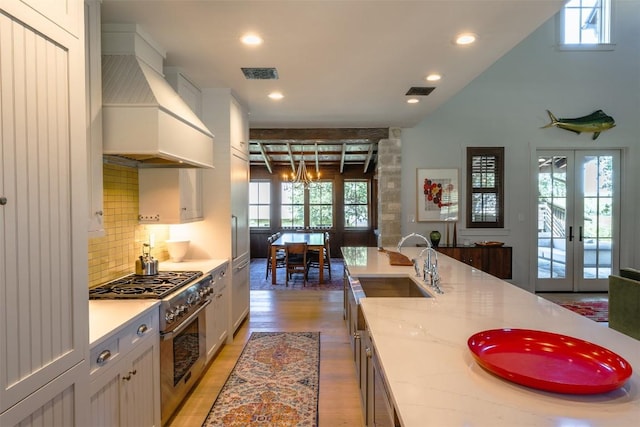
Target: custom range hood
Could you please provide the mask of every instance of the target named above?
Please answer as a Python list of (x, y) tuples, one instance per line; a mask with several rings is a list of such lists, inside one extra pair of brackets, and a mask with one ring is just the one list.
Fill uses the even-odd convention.
[(108, 157), (115, 156), (133, 162), (139, 167), (192, 167), (213, 168), (213, 135), (163, 77), (162, 70), (165, 53), (136, 24), (105, 24), (102, 29), (103, 141), (103, 154)]

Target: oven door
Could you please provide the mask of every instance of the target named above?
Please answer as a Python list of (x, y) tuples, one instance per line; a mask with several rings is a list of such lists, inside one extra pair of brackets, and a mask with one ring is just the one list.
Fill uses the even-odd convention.
[(160, 350), (161, 402), (162, 425), (166, 422), (198, 379), (203, 371), (205, 365), (206, 351), (206, 334), (205, 307), (212, 302), (208, 299), (199, 308), (171, 332), (161, 333)]

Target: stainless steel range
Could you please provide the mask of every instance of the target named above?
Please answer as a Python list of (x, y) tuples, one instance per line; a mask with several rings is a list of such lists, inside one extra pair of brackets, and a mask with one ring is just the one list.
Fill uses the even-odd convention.
[[(211, 303), (212, 284), (213, 280), (211, 274), (204, 275), (199, 271), (162, 271), (155, 275), (129, 275), (89, 290), (89, 299), (160, 299), (160, 357), (161, 403), (162, 425), (167, 421), (201, 374), (205, 366), (206, 352), (206, 336), (205, 307)], [(217, 271), (212, 274), (224, 275), (224, 271)]]

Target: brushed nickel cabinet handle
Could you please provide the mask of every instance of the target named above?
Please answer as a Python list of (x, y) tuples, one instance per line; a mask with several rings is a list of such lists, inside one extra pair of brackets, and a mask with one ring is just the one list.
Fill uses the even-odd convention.
[(139, 326), (137, 330), (137, 335), (139, 336), (143, 336), (148, 330), (148, 328), (146, 324), (143, 324)]
[(109, 360), (111, 356), (111, 354), (110, 350), (103, 350), (99, 355), (96, 361), (98, 364), (102, 364)]

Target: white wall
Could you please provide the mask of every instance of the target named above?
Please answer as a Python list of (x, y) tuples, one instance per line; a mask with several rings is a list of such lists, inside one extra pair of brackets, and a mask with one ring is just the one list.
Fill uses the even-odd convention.
[[(614, 0), (613, 35), (615, 49), (611, 51), (560, 51), (555, 47), (557, 18), (552, 18), (434, 113), (414, 128), (403, 129), (403, 170), (402, 174), (403, 234), (411, 232), (427, 233), (433, 229), (445, 230), (442, 224), (409, 221), (416, 209), (416, 168), (460, 168), (461, 210), (465, 210), (465, 151), (467, 146), (505, 146), (505, 230), (464, 230), (464, 213), (459, 224), (459, 239), (504, 241), (513, 247), (513, 283), (532, 291), (530, 269), (535, 258), (531, 253), (535, 230), (535, 209), (532, 205), (532, 180), (536, 172), (531, 166), (536, 148), (619, 148), (623, 150), (622, 171), (621, 266), (640, 266), (640, 221), (637, 217), (640, 210), (637, 184), (640, 174), (637, 167), (640, 163), (640, 24), (640, 0)], [(589, 134), (578, 135), (558, 128), (540, 129), (548, 120), (545, 109), (551, 110), (557, 117), (579, 117), (600, 109), (614, 118), (618, 126), (601, 134), (594, 142)], [(446, 85), (446, 75), (441, 84)]]

